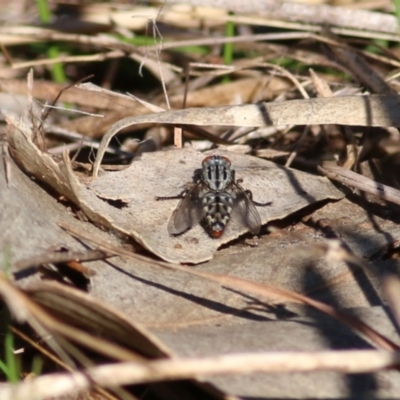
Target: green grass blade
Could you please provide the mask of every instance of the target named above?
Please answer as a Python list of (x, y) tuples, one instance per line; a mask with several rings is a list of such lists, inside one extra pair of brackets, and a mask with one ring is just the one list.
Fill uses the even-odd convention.
[[(223, 47), (223, 60), (225, 65), (231, 65), (233, 60), (233, 56), (234, 48), (233, 43), (225, 43)], [(233, 22), (231, 21), (227, 21), (226, 25), (225, 34), (226, 37), (234, 37), (235, 33), (235, 26)], [(230, 81), (230, 79), (229, 75), (225, 75), (222, 80), (223, 83), (226, 83)]]
[[(48, 0), (36, 0), (40, 21), (45, 24), (49, 23), (51, 20), (51, 11), (48, 4)], [(60, 83), (65, 83), (67, 81), (64, 69), (63, 64), (59, 63), (54, 63), (51, 68), (51, 73), (53, 81)], [(47, 51), (47, 57), (51, 59), (55, 59), (59, 58), (60, 54), (59, 49), (57, 45), (50, 45)]]

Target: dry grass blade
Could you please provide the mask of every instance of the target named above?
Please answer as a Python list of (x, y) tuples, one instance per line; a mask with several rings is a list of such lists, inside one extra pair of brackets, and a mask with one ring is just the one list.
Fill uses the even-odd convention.
[(400, 332), (400, 280), (397, 276), (393, 275), (388, 275), (390, 276), (385, 277), (383, 281), (383, 289), (385, 293), (388, 302), (391, 310), (395, 319), (398, 332)]
[[(204, 7), (216, 7), (240, 14), (253, 14), (259, 16), (264, 16), (270, 20), (297, 21), (322, 25), (345, 27), (351, 27), (357, 29), (361, 29), (372, 30), (378, 32), (397, 32), (397, 21), (394, 16), (385, 14), (361, 10), (354, 10), (343, 7), (320, 4), (316, 5), (312, 4), (308, 4), (287, 2), (281, 2), (278, 0), (266, 0), (261, 3), (257, 2), (244, 2), (240, 0), (191, 0), (191, 4)], [(168, 3), (182, 3), (182, 0), (172, 0)]]
[[(397, 95), (397, 91), (390, 87), (386, 81), (376, 72), (364, 58), (353, 49), (346, 46), (340, 46), (328, 45), (332, 52), (335, 60), (346, 68), (354, 76), (355, 80), (360, 82), (373, 93), (378, 94)], [(338, 40), (330, 31), (326, 30), (326, 35), (331, 38)]]
[(133, 360), (131, 359), (142, 360), (140, 356), (116, 344), (98, 337), (97, 338), (90, 334), (65, 323), (55, 318), (44, 309), (33, 301), (26, 295), (16, 288), (8, 281), (4, 277), (0, 276), (0, 293), (13, 314), (19, 322), (27, 322), (42, 335), (45, 332), (50, 332), (55, 335), (59, 335), (77, 343), (79, 343), (100, 353), (106, 354), (110, 357), (125, 360)]
[[(50, 283), (42, 283), (32, 286), (27, 290), (29, 297), (45, 308), (62, 321), (66, 321), (86, 332), (92, 332), (94, 336), (99, 332), (113, 342), (121, 345), (147, 357), (165, 357), (170, 354), (169, 350), (156, 338), (139, 325), (129, 320), (122, 314), (102, 303), (79, 291), (54, 282)], [(126, 356), (130, 357), (128, 350)]]
[[(22, 339), (26, 343), (33, 348), (39, 351), (46, 359), (50, 360), (59, 366), (63, 369), (69, 372), (73, 372), (75, 369), (68, 364), (63, 362), (63, 361), (41, 344), (37, 342), (30, 337), (25, 334), (20, 330), (12, 326), (10, 328), (12, 332)], [(93, 389), (98, 393), (104, 396), (105, 399), (112, 400), (117, 400), (119, 399), (98, 385), (92, 385)], [(127, 400), (135, 400), (137, 399), (130, 396), (125, 396)], [(15, 393), (12, 391), (11, 395), (15, 397)], [(52, 390), (52, 386), (51, 386), (46, 390)], [(24, 397), (23, 392), (20, 396)], [(0, 386), (0, 392), (2, 389)], [(10, 398), (14, 400), (14, 397)], [(5, 391), (9, 389), (6, 388)], [(38, 396), (39, 399), (41, 396)]]
[(9, 152), (8, 143), (6, 139), (6, 134), (2, 131), (0, 131), (0, 157), (1, 161), (3, 164), (3, 168), (7, 185), (8, 186), (9, 186), (11, 177), (10, 175), (9, 160)]
[(264, 103), (236, 106), (231, 106), (195, 109), (189, 109), (137, 116), (124, 118), (113, 125), (105, 134), (100, 145), (93, 168), (93, 175), (97, 176), (104, 153), (112, 138), (121, 130), (132, 125), (147, 123), (191, 125), (205, 126), (209, 125), (222, 126), (254, 126), (261, 127), (265, 126), (337, 124), (355, 126), (400, 126), (400, 118), (397, 111), (400, 106), (400, 100), (398, 96), (348, 96), (342, 97), (321, 98), (304, 100), (295, 100), (284, 102)]
[(400, 354), (396, 353), (368, 350), (358, 351), (314, 352), (310, 353), (276, 352), (253, 354), (234, 354), (222, 356), (198, 359), (181, 359), (154, 361), (145, 364), (127, 363), (100, 366), (88, 369), (83, 373), (77, 372), (69, 374), (53, 374), (32, 379), (13, 387), (4, 388), (2, 400), (29, 400), (34, 396), (40, 398), (65, 395), (74, 391), (88, 389), (95, 383), (100, 384), (105, 387), (120, 385), (134, 384), (195, 378), (201, 375), (213, 375), (246, 374), (258, 372), (274, 373), (279, 372), (303, 372), (329, 370), (350, 373), (362, 373), (371, 372), (398, 367), (400, 363)]
[[(143, 376), (136, 378), (140, 381), (172, 379), (189, 378), (197, 375), (226, 374), (261, 372), (299, 372), (327, 370), (335, 370), (350, 373), (360, 373), (389, 368), (397, 367), (400, 362), (400, 353), (369, 350), (359, 350), (355, 351), (307, 352), (302, 353), (288, 352), (270, 352), (263, 354), (234, 354), (198, 359), (159, 361), (148, 363), (147, 371), (143, 368)], [(122, 363), (113, 367), (106, 366), (93, 369), (95, 373), (88, 372), (95, 380), (101, 380), (108, 376), (118, 376), (121, 380), (125, 378), (127, 383), (135, 382), (135, 378), (127, 376), (131, 374), (136, 375), (133, 371), (135, 363)], [(140, 375), (141, 364), (136, 373)]]

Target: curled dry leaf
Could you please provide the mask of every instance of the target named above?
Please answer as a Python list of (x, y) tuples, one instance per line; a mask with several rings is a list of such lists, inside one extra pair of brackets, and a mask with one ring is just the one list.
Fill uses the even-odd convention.
[(213, 125), (218, 126), (232, 126), (257, 127), (291, 125), (307, 125), (330, 124), (369, 126), (400, 126), (400, 119), (397, 112), (400, 104), (400, 96), (384, 96), (373, 95), (369, 96), (350, 96), (306, 99), (277, 102), (263, 102), (252, 104), (204, 108), (191, 108), (175, 111), (168, 111), (161, 113), (140, 115), (124, 118), (112, 125), (103, 137), (93, 168), (93, 175), (97, 176), (104, 153), (111, 139), (122, 129), (135, 125), (153, 123), (207, 126)]
[[(40, 152), (30, 140), (29, 128), (9, 117), (10, 143), (20, 164), (37, 178), (44, 181), (79, 205), (92, 221), (117, 230), (134, 238), (146, 248), (164, 260), (175, 263), (183, 262), (192, 263), (203, 262), (212, 258), (214, 252), (222, 245), (238, 237), (247, 231), (231, 221), (221, 239), (211, 239), (201, 226), (196, 226), (180, 237), (170, 237), (167, 231), (167, 223), (179, 201), (157, 201), (156, 196), (171, 196), (179, 194), (184, 188), (185, 184), (192, 182), (194, 171), (200, 167), (204, 155), (191, 149), (186, 149), (145, 154), (124, 171), (108, 173), (90, 182), (83, 182), (74, 174), (68, 157), (64, 155), (64, 162), (57, 163), (49, 156)], [(283, 218), (296, 211), (315, 202), (327, 199), (340, 199), (343, 195), (328, 180), (297, 171), (281, 167), (271, 162), (245, 155), (229, 153), (237, 179), (243, 179), (243, 187), (252, 191), (255, 200), (259, 202), (272, 202), (272, 207), (262, 207), (258, 209), (263, 224), (270, 221)]]
[[(76, 219), (63, 204), (55, 199), (20, 170), (8, 153), (8, 140), (7, 145), (1, 152), (1, 142), (0, 146), (0, 248), (4, 258), (0, 256), (0, 263), (6, 271), (26, 277), (36, 270), (34, 269), (43, 263), (60, 262), (76, 259), (79, 254), (84, 257), (88, 255), (87, 249), (79, 243), (57, 225), (60, 219), (74, 226), (78, 229), (90, 230), (93, 235), (96, 231), (100, 236), (102, 231), (90, 223), (86, 224)], [(24, 160), (29, 160), (29, 154), (32, 154), (32, 160), (42, 160), (41, 169), (45, 170), (47, 166), (58, 166), (51, 158), (41, 153), (32, 145), (25, 146), (27, 142), (18, 130), (19, 134), (13, 135), (14, 140), (21, 140), (21, 145), (23, 150), (19, 149), (19, 155), (24, 154)], [(10, 148), (15, 156), (15, 142), (10, 141)], [(56, 184), (59, 180), (53, 179), (51, 174), (49, 179)], [(38, 164), (32, 161), (31, 168)], [(9, 264), (9, 270), (2, 263)], [(40, 157), (47, 158), (48, 164)], [(33, 153), (24, 153), (28, 149)], [(120, 243), (116, 239), (115, 244)]]
[[(173, 196), (181, 193), (187, 183), (193, 182), (193, 174), (201, 165), (204, 155), (191, 149), (182, 149), (173, 151), (144, 154), (140, 160), (133, 162), (131, 166), (122, 172), (104, 174), (91, 183), (90, 188), (107, 206), (101, 207), (115, 226), (133, 236), (147, 248), (165, 260), (172, 262), (182, 262), (197, 263), (211, 259), (213, 254), (221, 245), (229, 242), (247, 231), (233, 220), (229, 222), (223, 235), (218, 239), (212, 239), (199, 224), (180, 236), (172, 237), (168, 234), (167, 224), (179, 200), (169, 200), (157, 201), (155, 196)], [(251, 191), (256, 202), (272, 202), (271, 207), (257, 207), (263, 224), (273, 220), (280, 219), (312, 203), (326, 199), (338, 199), (342, 197), (342, 193), (335, 189), (327, 180), (297, 171), (281, 167), (273, 163), (242, 154), (222, 152), (217, 150), (209, 154), (224, 154), (228, 156), (236, 173), (236, 179), (243, 179), (242, 187)], [(125, 205), (119, 209), (109, 204), (118, 200)]]

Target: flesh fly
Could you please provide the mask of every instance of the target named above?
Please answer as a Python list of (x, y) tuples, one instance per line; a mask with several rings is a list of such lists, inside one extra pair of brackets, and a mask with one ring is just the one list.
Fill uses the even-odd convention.
[(170, 219), (168, 225), (169, 234), (175, 236), (183, 233), (200, 223), (212, 238), (217, 238), (221, 237), (227, 225), (232, 218), (254, 234), (258, 234), (261, 227), (261, 219), (255, 206), (268, 206), (273, 203), (259, 203), (253, 200), (251, 191), (243, 189), (240, 184), (243, 180), (235, 180), (235, 171), (231, 167), (231, 162), (227, 157), (216, 155), (206, 157), (203, 161), (200, 176), (192, 187), (176, 196), (168, 197), (156, 197), (157, 200), (175, 199), (180, 198), (181, 200)]

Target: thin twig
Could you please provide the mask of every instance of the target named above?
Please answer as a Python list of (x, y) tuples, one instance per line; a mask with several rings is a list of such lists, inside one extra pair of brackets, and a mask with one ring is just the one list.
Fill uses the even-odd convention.
[(143, 383), (196, 378), (200, 375), (217, 376), (217, 375), (248, 374), (258, 372), (270, 373), (285, 372), (304, 372), (329, 370), (347, 373), (370, 373), (386, 369), (391, 369), (400, 365), (400, 352), (395, 353), (369, 350), (355, 350), (353, 351), (298, 352), (275, 352), (252, 354), (234, 354), (203, 358), (158, 360), (145, 363), (129, 362), (105, 365), (90, 368), (82, 372), (43, 375), (16, 385), (9, 386), (2, 389), (2, 400), (9, 400), (17, 398), (21, 400), (35, 398), (58, 397), (76, 391), (88, 389), (94, 384), (99, 384), (104, 387), (110, 387)]
[(338, 166), (325, 166), (323, 167), (318, 167), (319, 171), (329, 178), (350, 187), (358, 189), (376, 196), (380, 198), (391, 202), (400, 205), (400, 191), (396, 189), (372, 180), (362, 175)]

